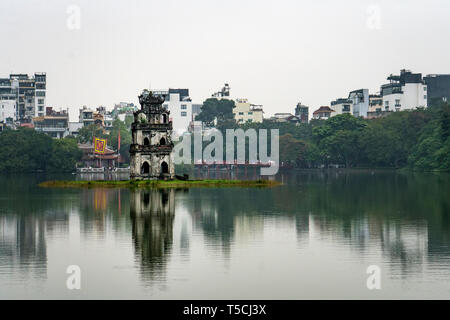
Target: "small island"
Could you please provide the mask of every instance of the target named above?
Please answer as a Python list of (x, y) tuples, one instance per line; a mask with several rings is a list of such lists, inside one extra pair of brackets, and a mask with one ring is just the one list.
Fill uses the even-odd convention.
[(154, 94), (150, 91), (144, 90), (139, 99), (141, 110), (134, 112), (134, 121), (131, 126), (132, 136), (132, 143), (130, 147), (130, 180), (108, 180), (86, 181), (79, 180), (71, 181), (45, 181), (38, 185), (42, 187), (81, 188), (123, 187), (130, 188), (178, 188), (201, 187), (271, 187), (280, 185), (280, 182), (269, 180), (226, 180), (222, 179), (210, 180), (189, 180), (187, 175), (182, 177), (175, 174), (173, 155), (174, 144), (171, 138), (172, 134), (172, 123), (169, 117), (170, 111), (162, 105), (165, 98)]
[(75, 180), (73, 181), (66, 180), (56, 181), (46, 181), (39, 184), (40, 187), (71, 188), (97, 188), (101, 187), (124, 188), (179, 188), (202, 187), (273, 187), (281, 185), (279, 181), (267, 180), (223, 180), (217, 179), (215, 180), (108, 180), (86, 181)]

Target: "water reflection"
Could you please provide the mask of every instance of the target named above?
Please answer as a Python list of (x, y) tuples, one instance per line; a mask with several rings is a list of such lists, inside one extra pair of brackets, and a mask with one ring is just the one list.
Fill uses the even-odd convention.
[[(450, 293), (450, 196), (450, 180), (448, 175), (421, 175), (390, 172), (361, 172), (321, 171), (279, 175), (284, 185), (277, 188), (197, 188), (186, 190), (163, 189), (159, 190), (102, 188), (84, 189), (44, 189), (36, 187), (37, 182), (29, 177), (2, 178), (0, 185), (0, 288), (13, 288), (19, 298), (24, 284), (34, 284), (55, 283), (50, 293), (57, 293), (65, 278), (64, 268), (71, 263), (83, 263), (100, 293), (105, 284), (103, 276), (119, 287), (126, 285), (131, 297), (147, 297), (148, 291), (157, 296), (165, 289), (177, 298), (184, 298), (197, 291), (199, 298), (228, 298), (239, 292), (243, 298), (277, 298), (320, 297), (312, 294), (314, 290), (299, 292), (299, 288), (327, 283), (326, 292), (342, 279), (348, 281), (347, 289), (355, 298), (366, 293), (365, 286), (354, 288), (365, 281), (353, 278), (359, 273), (364, 278), (366, 265), (380, 263), (387, 280), (398, 279), (394, 287), (382, 292), (401, 299), (406, 284), (420, 295), (422, 288), (446, 296)], [(341, 266), (345, 273), (335, 277), (328, 271)], [(223, 289), (223, 295), (208, 296), (219, 287)], [(29, 289), (39, 298), (40, 290)], [(142, 286), (149, 290), (142, 292)]]
[(140, 189), (131, 191), (130, 200), (130, 213), (135, 252), (136, 257), (139, 262), (141, 269), (141, 274), (144, 280), (160, 280), (165, 274), (165, 269), (167, 265), (167, 260), (171, 252), (173, 241), (173, 226), (175, 211), (175, 189)]
[(47, 261), (46, 230), (46, 222), (42, 215), (31, 215), (22, 216), (0, 216), (0, 266), (4, 267), (7, 266), (18, 273), (17, 281), (26, 281), (32, 279), (37, 279), (41, 282), (47, 278)]

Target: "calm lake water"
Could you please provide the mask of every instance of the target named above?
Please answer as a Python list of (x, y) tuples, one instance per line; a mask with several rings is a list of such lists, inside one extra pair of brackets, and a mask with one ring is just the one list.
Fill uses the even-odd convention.
[[(178, 190), (78, 189), (46, 189), (38, 187), (36, 183), (49, 178), (34, 176), (0, 176), (0, 298), (5, 299), (221, 299), (394, 299), (424, 298), (450, 299), (450, 176), (445, 174), (408, 174), (389, 171), (325, 172), (284, 173), (276, 177), (284, 185), (270, 189), (242, 188), (205, 188)], [(366, 272), (369, 265), (378, 265), (381, 271), (381, 290), (369, 290), (365, 282), (369, 276)], [(78, 265), (81, 269), (81, 290), (67, 290), (68, 265)]]

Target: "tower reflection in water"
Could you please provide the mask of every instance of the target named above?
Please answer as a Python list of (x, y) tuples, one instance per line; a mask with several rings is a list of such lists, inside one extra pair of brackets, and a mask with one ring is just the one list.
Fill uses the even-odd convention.
[(130, 214), (132, 225), (132, 231), (136, 258), (140, 263), (143, 280), (162, 280), (165, 275), (167, 260), (172, 249), (173, 237), (173, 225), (175, 209), (175, 189), (139, 189), (137, 190), (132, 190), (130, 196)]

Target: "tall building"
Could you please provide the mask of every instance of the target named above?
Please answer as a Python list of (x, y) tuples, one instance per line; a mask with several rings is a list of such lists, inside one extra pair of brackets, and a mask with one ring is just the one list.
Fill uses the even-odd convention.
[(446, 101), (450, 102), (450, 74), (433, 74), (423, 77), (427, 87), (427, 104), (430, 105), (438, 103), (441, 101)]
[(142, 109), (134, 113), (134, 121), (132, 124), (132, 143), (130, 146), (130, 179), (173, 179), (175, 176), (174, 163), (172, 151), (174, 146), (171, 135), (172, 133), (172, 123), (169, 119), (170, 112), (167, 108), (163, 106), (164, 100), (161, 96), (151, 94), (153, 93), (146, 90), (139, 96), (139, 101)]
[(355, 90), (349, 93), (348, 99), (352, 101), (353, 116), (357, 117), (367, 117), (367, 113), (369, 110), (369, 90), (367, 89), (358, 89), (360, 90)]
[(169, 88), (168, 90), (163, 90), (153, 91), (153, 95), (164, 97), (165, 99), (163, 107), (167, 108), (170, 112), (171, 116), (171, 120), (173, 124), (173, 130), (176, 135), (182, 135), (183, 133), (188, 131), (189, 125), (192, 120), (192, 101), (189, 95), (189, 89), (173, 89)]
[(3, 123), (9, 122), (13, 122), (17, 120), (18, 113), (17, 106), (17, 94), (16, 89), (13, 89), (11, 82), (9, 78), (0, 78), (0, 122)]
[(296, 107), (295, 110), (295, 116), (299, 118), (302, 124), (303, 123), (308, 123), (309, 117), (309, 107), (301, 104), (301, 102), (299, 102)]
[(391, 75), (387, 78), (390, 82), (381, 86), (381, 93), (383, 100), (384, 111), (398, 111), (414, 109), (421, 107), (426, 108), (428, 104), (427, 103), (428, 97), (427, 90), (427, 86), (422, 78), (422, 73), (413, 73), (408, 70), (401, 70), (400, 75)]
[(11, 105), (13, 100), (16, 106), (15, 111), (15, 120), (26, 121), (31, 121), (32, 117), (45, 116), (46, 96), (46, 73), (35, 73), (34, 76), (28, 76), (28, 74), (10, 74), (9, 78), (4, 78), (0, 79), (0, 101), (8, 100)]
[(263, 121), (263, 110), (261, 105), (250, 104), (247, 99), (235, 99), (235, 106), (233, 109), (233, 113), (235, 121), (239, 124), (243, 124), (247, 122), (262, 123)]

